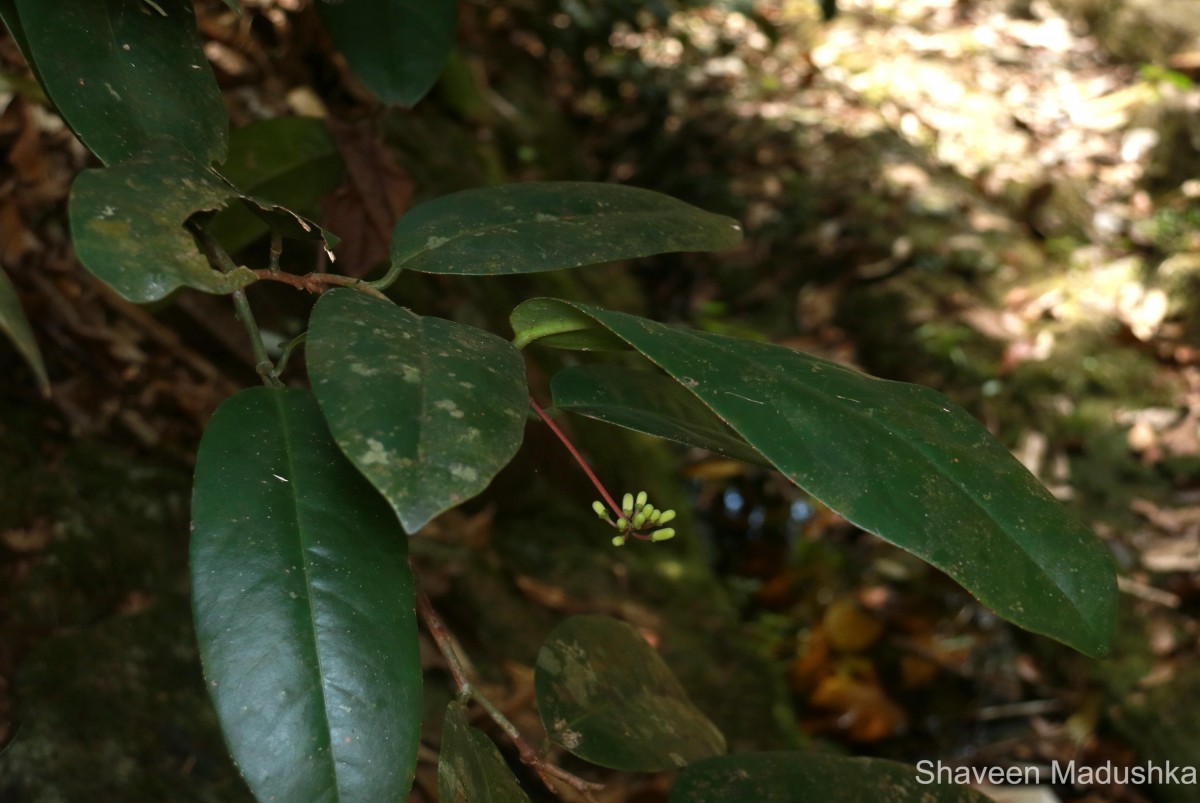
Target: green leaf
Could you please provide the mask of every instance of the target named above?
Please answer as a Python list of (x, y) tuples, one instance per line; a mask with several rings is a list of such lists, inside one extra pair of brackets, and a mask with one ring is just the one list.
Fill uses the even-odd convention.
[(242, 267), (225, 275), (212, 269), (183, 223), (197, 211), (221, 209), (236, 192), (208, 168), (180, 154), (149, 154), (113, 167), (82, 171), (72, 186), (69, 210), (72, 237), (82, 265), (130, 301), (147, 302), (161, 299), (179, 287), (185, 286), (211, 293), (229, 293), (256, 280), (254, 273)]
[[(276, 204), (306, 214), (314, 213), (318, 202), (341, 183), (344, 177), (344, 165), (335, 142), (322, 121), (305, 117), (283, 117), (250, 124), (231, 133), (228, 159), (219, 169), (220, 174), (243, 192), (256, 198), (269, 207)], [(235, 204), (219, 212), (206, 226), (231, 254), (239, 251), (268, 233), (270, 224), (244, 204)], [(314, 230), (319, 231), (315, 224), (306, 221)], [(288, 234), (296, 235), (294, 228)]]
[(919, 801), (923, 803), (988, 803), (989, 798), (968, 788), (948, 784), (922, 783), (918, 780), (934, 780), (914, 767), (881, 759), (843, 757), (824, 753), (779, 751), (725, 756), (698, 761), (683, 770), (671, 791), (669, 803), (859, 803), (863, 801)]
[(411, 106), (423, 97), (434, 84), (454, 45), (458, 8), (458, 0), (350, 0), (342, 3), (317, 3), (318, 11), (330, 35), (352, 70), (374, 94), (386, 103)]
[(0, 332), (4, 333), (33, 371), (42, 394), (48, 397), (50, 390), (49, 382), (43, 360), (29, 323), (22, 309), (15, 289), (5, 273), (0, 269)]
[(523, 791), (497, 748), (486, 735), (468, 724), (465, 707), (457, 702), (450, 702), (445, 715), (438, 768), (439, 796), (442, 803), (471, 803), (476, 800), (491, 803), (529, 803), (529, 798)]
[(77, 136), (106, 164), (122, 163), (167, 140), (199, 161), (210, 162), (224, 159), (228, 122), (220, 92), (200, 44), (191, 0), (59, 0), (16, 0), (16, 7), (46, 91)]
[(752, 463), (769, 464), (760, 454), (702, 403), (672, 380), (658, 373), (605, 364), (589, 364), (568, 367), (554, 376), (551, 385), (554, 407), (637, 431), (707, 450)]
[(314, 307), (306, 349), (313, 386), (337, 443), (354, 464), (391, 503), (407, 532), (413, 533), (437, 515), (482, 491), (494, 475), (512, 459), (523, 438), (528, 396), (521, 354), (507, 342), (477, 328), (438, 318), (421, 317), (394, 305), (345, 288), (326, 293)]
[(725, 752), (725, 740), (715, 726), (692, 704), (680, 684), (660, 657), (630, 625), (605, 616), (573, 616), (554, 628), (539, 653), (535, 673), (535, 689), (539, 714), (549, 738), (577, 756), (598, 765), (621, 770), (647, 772), (673, 769)]
[(533, 299), (518, 305), (511, 314), (510, 322), (515, 334), (512, 344), (521, 349), (536, 341), (556, 348), (585, 351), (628, 351), (629, 345), (603, 328), (597, 327), (595, 321), (586, 315), (551, 299)]
[(670, 197), (639, 188), (599, 183), (556, 182), (516, 184), (457, 192), (416, 207), (401, 218), (393, 232), (392, 266), (421, 272), (484, 275), (539, 272), (680, 251), (712, 251), (728, 248), (741, 241), (741, 227), (729, 218), (712, 214)]
[(312, 393), (296, 389), (255, 388), (238, 393), (218, 409), (201, 440), (195, 475), (191, 553), (194, 617), (205, 677), (232, 755), (258, 800), (301, 801), (336, 800), (344, 803), (404, 800), (415, 772), (421, 717), (421, 676), (413, 582), (407, 558), (407, 541), (386, 504), (343, 457), (331, 439)]
[(682, 384), (789, 478), (853, 523), (909, 551), (949, 574), (1005, 619), (1098, 657), (1108, 653), (1115, 624), (1117, 595), (1114, 567), (1107, 548), (969, 414), (932, 388), (874, 378), (851, 369), (786, 348), (678, 328), (581, 304), (569, 304), (630, 344)]

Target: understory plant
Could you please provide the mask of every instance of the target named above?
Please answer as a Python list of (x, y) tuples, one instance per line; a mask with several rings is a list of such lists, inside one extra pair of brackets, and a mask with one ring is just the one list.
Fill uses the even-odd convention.
[[(253, 350), (262, 385), (235, 393), (212, 416), (196, 456), (190, 552), (194, 618), (205, 678), (231, 753), (259, 801), (400, 801), (413, 782), (422, 723), (418, 622), (424, 622), (453, 676), (459, 694), (444, 713), (438, 780), (443, 800), (502, 801), (529, 799), (494, 744), (468, 722), (468, 705), (480, 706), (551, 789), (566, 785), (587, 798), (597, 787), (546, 759), (477, 689), (408, 561), (408, 539), (438, 515), (479, 494), (518, 451), (527, 425), (551, 427), (597, 486), (595, 535), (627, 550), (687, 536), (645, 493), (608, 491), (555, 422), (575, 414), (772, 467), (843, 517), (940, 568), (1008, 621), (1097, 657), (1109, 651), (1117, 589), (1109, 552), (969, 414), (930, 388), (884, 380), (784, 347), (687, 329), (577, 301), (531, 297), (511, 311), (512, 338), (407, 309), (392, 287), (403, 271), (482, 277), (559, 270), (665, 253), (728, 249), (743, 237), (739, 223), (644, 189), (606, 184), (556, 182), (494, 186), (447, 195), (411, 209), (394, 227), (389, 268), (374, 280), (318, 270), (302, 274), (279, 267), (283, 245), (301, 238), (330, 249), (337, 239), (271, 192), (262, 161), (306, 138), (325, 136), (320, 121), (297, 118), (262, 121), (230, 135), (221, 94), (205, 58), (190, 0), (0, 0), (0, 13), (50, 101), (103, 166), (81, 172), (72, 185), (69, 213), (73, 243), (83, 266), (129, 301), (160, 302), (183, 288), (227, 296)], [(549, 740), (586, 761), (625, 771), (681, 770), (670, 796), (673, 802), (855, 799), (984, 800), (963, 787), (918, 785), (913, 769), (890, 762), (787, 751), (726, 755), (724, 739), (637, 631), (612, 617), (577, 616), (557, 626), (536, 658), (536, 703)], [(412, 105), (430, 90), (454, 44), (456, 4), (447, 0), (347, 0), (316, 9), (351, 70), (385, 104)], [(264, 342), (244, 288), (255, 283), (287, 284), (316, 294), (305, 333), (276, 354)], [(553, 376), (546, 406), (530, 396), (522, 351), (530, 347), (575, 350), (580, 358)], [(7, 281), (0, 283), (0, 324), (47, 384), (28, 324)], [(253, 270), (233, 258), (255, 242), (270, 242), (270, 266)], [(304, 348), (308, 383), (286, 370), (297, 348)], [(627, 352), (622, 362), (590, 360), (599, 351)]]

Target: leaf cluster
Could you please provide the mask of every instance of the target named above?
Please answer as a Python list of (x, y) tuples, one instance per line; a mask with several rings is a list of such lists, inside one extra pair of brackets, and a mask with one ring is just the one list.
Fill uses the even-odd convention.
[[(71, 232), (82, 265), (132, 302), (156, 302), (183, 288), (229, 296), (255, 351), (265, 386), (241, 391), (222, 404), (206, 430), (196, 461), (191, 550), (194, 619), (207, 682), (231, 752), (259, 800), (398, 800), (406, 795), (415, 773), (421, 721), (419, 611), (453, 667), (455, 660), (408, 564), (408, 535), (485, 489), (521, 446), (531, 402), (522, 350), (533, 345), (581, 352), (580, 361), (552, 378), (553, 415), (579, 415), (772, 467), (846, 518), (944, 570), (1007, 620), (1096, 656), (1108, 651), (1115, 616), (1115, 577), (1107, 549), (966, 412), (929, 388), (882, 380), (784, 347), (690, 330), (577, 302), (535, 297), (512, 310), (512, 341), (464, 323), (414, 314), (387, 294), (401, 271), (482, 277), (567, 269), (670, 252), (725, 250), (741, 240), (740, 224), (651, 191), (604, 184), (534, 183), (464, 191), (417, 206), (396, 224), (387, 273), (373, 281), (317, 272), (304, 276), (240, 266), (229, 255), (268, 231), (276, 253), (286, 238), (308, 238), (330, 247), (336, 238), (295, 211), (313, 198), (282, 206), (257, 195), (287, 193), (287, 175), (317, 162), (318, 187), (338, 172), (329, 142), (311, 121), (274, 121), (230, 138), (221, 96), (203, 54), (188, 0), (5, 0), (0, 12), (61, 115), (104, 165), (76, 177), (70, 201)], [(983, 799), (963, 789), (918, 786), (911, 768), (805, 752), (724, 756), (725, 741), (638, 632), (608, 617), (575, 617), (554, 630), (537, 657), (537, 704), (548, 738), (580, 758), (602, 766), (641, 772), (682, 768), (672, 801), (792, 800), (800, 787), (806, 799)], [(454, 43), (455, 3), (354, 0), (317, 4), (322, 21), (355, 74), (385, 103), (411, 105), (429, 90)], [(446, 712), (439, 771), (445, 800), (528, 800), (488, 738), (468, 725), (467, 701), (502, 720), (458, 672), (459, 697)], [(305, 342), (310, 388), (285, 386), (283, 362), (269, 357), (243, 289), (255, 282), (285, 283), (322, 293), (311, 312)], [(0, 325), (47, 383), (29, 326), (7, 282), (0, 281)], [(295, 161), (246, 158), (288, 139), (321, 158)], [(634, 529), (657, 520), (641, 498), (612, 511)], [(588, 361), (588, 351), (629, 351), (633, 361), (619, 365)], [(533, 754), (521, 753), (543, 777), (571, 781)]]

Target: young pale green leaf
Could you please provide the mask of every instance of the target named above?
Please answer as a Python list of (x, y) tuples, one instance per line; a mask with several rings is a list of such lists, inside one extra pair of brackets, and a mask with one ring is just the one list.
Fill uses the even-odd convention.
[(112, 167), (82, 171), (72, 186), (69, 210), (72, 237), (82, 265), (130, 301), (145, 302), (159, 300), (183, 285), (211, 293), (228, 293), (255, 281), (255, 275), (243, 267), (225, 274), (212, 269), (183, 224), (195, 211), (221, 209), (237, 192), (203, 165), (175, 152), (146, 155)]
[(317, 3), (317, 8), (328, 32), (356, 76), (385, 103), (412, 106), (428, 92), (442, 70), (454, 44), (458, 9), (458, 0), (354, 0), (343, 3)]
[(633, 187), (599, 183), (555, 182), (518, 184), (470, 190), (448, 195), (414, 208), (399, 220), (392, 237), (392, 267), (424, 272), (469, 275), (489, 275), (540, 272), (680, 251), (713, 251), (729, 248), (741, 241), (741, 227), (732, 219), (712, 214), (665, 195)]
[(439, 796), (442, 803), (471, 803), (476, 800), (491, 803), (529, 803), (529, 797), (525, 794), (497, 748), (483, 732), (469, 726), (465, 708), (461, 703), (451, 702), (447, 708), (443, 726), (438, 771)]
[(229, 125), (218, 87), (200, 44), (192, 0), (59, 0), (16, 0), (16, 8), (45, 90), (74, 132), (107, 165), (129, 160), (167, 140), (204, 163), (224, 159)]
[(535, 341), (562, 349), (586, 351), (613, 351), (630, 350), (627, 343), (596, 324), (590, 317), (553, 299), (532, 299), (517, 306), (510, 315), (510, 323), (514, 331), (513, 344), (521, 350)]
[(553, 377), (551, 384), (554, 407), (623, 427), (749, 462), (769, 465), (768, 461), (694, 396), (660, 373), (604, 364), (586, 364), (567, 367)]
[(421, 675), (413, 581), (407, 559), (407, 541), (388, 506), (337, 450), (311, 392), (296, 389), (255, 388), (238, 393), (218, 408), (201, 441), (195, 472), (191, 566), (195, 625), (207, 684), (231, 752), (258, 800), (362, 802), (405, 799), (415, 771), (421, 719)]
[(407, 532), (413, 533), (437, 515), (484, 490), (494, 475), (512, 459), (523, 438), (528, 398), (522, 356), (510, 343), (480, 329), (438, 318), (421, 317), (395, 305), (346, 289), (327, 292), (314, 307), (306, 348), (313, 386), (337, 443), (354, 464), (391, 503)]
[(1114, 565), (1106, 547), (971, 416), (940, 393), (925, 387), (879, 379), (787, 348), (678, 328), (581, 304), (562, 303), (594, 319), (665, 370), (790, 479), (849, 520), (942, 569), (999, 614), (1017, 625), (1063, 642), (1095, 657), (1108, 653), (1114, 629), (1117, 597)]
[(0, 331), (10, 340), (33, 371), (42, 394), (49, 396), (49, 382), (43, 360), (29, 323), (21, 307), (15, 289), (5, 273), (0, 269)]
[(933, 782), (914, 767), (887, 760), (864, 758), (851, 758), (824, 753), (778, 751), (740, 754), (701, 760), (685, 768), (671, 790), (670, 803), (816, 803), (857, 803), (862, 800), (877, 803), (988, 803), (989, 798), (976, 791), (960, 786)]
[(598, 765), (621, 770), (648, 772), (681, 768), (694, 761), (725, 753), (725, 740), (719, 730), (693, 705), (669, 668), (636, 630), (627, 624), (606, 616), (575, 616), (556, 626), (539, 652), (535, 674), (535, 689), (538, 711), (549, 738), (577, 756)]
[[(304, 117), (282, 117), (251, 124), (232, 131), (228, 159), (217, 171), (242, 191), (258, 199), (257, 203), (270, 207), (276, 204), (304, 214), (312, 213), (321, 199), (340, 184), (344, 177), (344, 165), (335, 143), (321, 120)], [(235, 253), (268, 233), (271, 223), (244, 204), (234, 204), (218, 213), (206, 226), (230, 253)], [(309, 232), (296, 232), (294, 226), (281, 232), (289, 236), (304, 235)], [(312, 231), (319, 232), (315, 224), (305, 221)]]

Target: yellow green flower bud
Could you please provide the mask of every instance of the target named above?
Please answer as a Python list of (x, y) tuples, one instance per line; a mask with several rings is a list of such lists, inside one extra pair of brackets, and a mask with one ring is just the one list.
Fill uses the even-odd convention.
[(667, 510), (662, 512), (657, 522), (664, 524), (673, 520), (676, 516), (676, 512), (672, 509), (673, 510)]
[(592, 508), (600, 519), (608, 519), (607, 510), (601, 501), (593, 501)]
[(671, 528), (665, 528), (656, 531), (651, 534), (651, 539), (653, 542), (657, 542), (669, 540), (675, 536), (675, 530)]
[(623, 546), (626, 542), (626, 537), (619, 535), (612, 538), (612, 542), (613, 546), (619, 547)]
[(637, 494), (636, 501), (636, 507), (641, 508), (645, 506), (647, 502), (647, 494), (645, 491), (641, 491)]
[(620, 532), (624, 532), (628, 528), (629, 522), (626, 518), (622, 517), (617, 520), (617, 527)]
[(626, 518), (633, 515), (633, 504), (634, 498), (631, 493), (625, 493), (622, 502), (622, 511)]
[(633, 525), (634, 529), (640, 529), (646, 523), (647, 517), (644, 511), (636, 514), (633, 519)]

